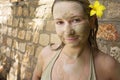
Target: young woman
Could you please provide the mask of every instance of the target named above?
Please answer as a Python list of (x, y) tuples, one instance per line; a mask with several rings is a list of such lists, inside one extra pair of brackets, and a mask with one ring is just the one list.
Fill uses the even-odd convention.
[(120, 80), (120, 64), (110, 56), (103, 53), (99, 50), (98, 49), (96, 42), (96, 35), (98, 27), (98, 24), (96, 16), (90, 16), (89, 0), (56, 0), (55, 1), (52, 8), (53, 17), (55, 22), (55, 26), (57, 35), (59, 36), (62, 42), (62, 43), (60, 46), (56, 44), (53, 44), (48, 46), (43, 49), (38, 58), (38, 61), (36, 67), (34, 71), (32, 80)]

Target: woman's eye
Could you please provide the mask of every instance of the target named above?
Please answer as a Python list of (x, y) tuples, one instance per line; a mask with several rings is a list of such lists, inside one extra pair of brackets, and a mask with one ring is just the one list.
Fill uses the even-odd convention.
[(63, 25), (65, 23), (62, 21), (57, 21), (56, 24), (59, 25)]
[(78, 23), (82, 20), (78, 18), (77, 19), (73, 19), (72, 22), (77, 23)]

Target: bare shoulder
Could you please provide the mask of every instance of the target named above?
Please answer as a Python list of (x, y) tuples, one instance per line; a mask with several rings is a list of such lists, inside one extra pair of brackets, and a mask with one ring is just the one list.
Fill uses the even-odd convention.
[(48, 65), (49, 62), (55, 54), (55, 53), (57, 50), (56, 51), (54, 50), (58, 48), (58, 45), (56, 44), (52, 44), (50, 45), (49, 45), (43, 48), (39, 55), (37, 59), (37, 63), (35, 68), (33, 74), (32, 80), (40, 80), (42, 73), (47, 65)]
[[(46, 46), (46, 47), (42, 49), (42, 50), (39, 54), (38, 58), (37, 59), (37, 63), (35, 68), (33, 74), (32, 80), (40, 80), (43, 70), (45, 62), (45, 58), (44, 60), (45, 56), (46, 56), (50, 55), (48, 53), (50, 52), (49, 46)], [(49, 52), (47, 52), (48, 50)]]
[(51, 50), (49, 45), (45, 47), (44, 47), (39, 55), (43, 57), (45, 57), (49, 56), (52, 52), (52, 50)]
[(95, 57), (95, 60), (100, 64), (104, 66), (104, 68), (108, 68), (106, 69), (117, 67), (115, 66), (119, 65), (119, 62), (116, 60), (111, 56), (100, 51), (99, 51)]
[(40, 55), (45, 58), (51, 55), (54, 55), (54, 52), (56, 52), (60, 45), (61, 44), (51, 44), (43, 48), (43, 50), (42, 50)]
[[(111, 77), (112, 80), (116, 80), (120, 80), (120, 75), (119, 77), (120, 73), (120, 63), (111, 56), (102, 52), (99, 51), (96, 55), (95, 58), (95, 63), (99, 69), (99, 70), (103, 71), (106, 75), (106, 76)], [(113, 78), (114, 79), (112, 79), (112, 78)]]
[(52, 44), (50, 45), (49, 45), (45, 47), (44, 47), (39, 56), (42, 57), (42, 60), (44, 64), (43, 65), (43, 71), (45, 68), (49, 63), (55, 55), (57, 53), (59, 46), (59, 44)]

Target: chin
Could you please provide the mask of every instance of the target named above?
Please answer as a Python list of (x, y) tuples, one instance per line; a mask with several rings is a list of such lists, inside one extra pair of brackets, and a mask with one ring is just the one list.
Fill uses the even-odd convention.
[(87, 40), (82, 40), (80, 41), (81, 40), (74, 42), (67, 42), (64, 44), (70, 47), (81, 47), (87, 44), (88, 43)]
[(70, 47), (79, 47), (81, 43), (66, 43), (65, 45), (69, 46)]

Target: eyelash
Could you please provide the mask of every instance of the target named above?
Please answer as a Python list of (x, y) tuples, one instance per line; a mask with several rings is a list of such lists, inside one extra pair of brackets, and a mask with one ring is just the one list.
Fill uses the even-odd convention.
[(75, 19), (71, 20), (71, 22), (78, 23), (82, 20), (78, 18)]
[[(81, 22), (81, 19), (80, 18), (76, 18), (71, 20), (70, 19), (70, 23), (77, 23)], [(56, 21), (56, 24), (59, 25), (63, 25), (64, 23), (64, 21)]]
[(65, 23), (62, 21), (57, 21), (56, 24), (61, 25)]

